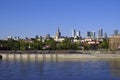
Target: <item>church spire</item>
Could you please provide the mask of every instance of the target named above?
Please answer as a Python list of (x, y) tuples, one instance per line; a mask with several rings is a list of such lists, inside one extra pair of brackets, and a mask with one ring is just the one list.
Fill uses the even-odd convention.
[(58, 34), (60, 31), (59, 26), (58, 28)]
[(57, 37), (61, 37), (61, 34), (59, 26), (56, 34)]

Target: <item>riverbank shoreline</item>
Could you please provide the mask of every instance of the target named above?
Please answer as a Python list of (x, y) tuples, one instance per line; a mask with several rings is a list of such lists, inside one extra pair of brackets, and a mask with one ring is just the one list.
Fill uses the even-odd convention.
[(49, 59), (96, 59), (111, 58), (119, 58), (120, 60), (120, 54), (0, 54), (2, 57), (2, 59), (44, 59), (42, 60)]
[(29, 50), (25, 51), (17, 50), (9, 50), (7, 51), (0, 51), (0, 53), (2, 53), (9, 54), (7, 53), (12, 54), (12, 53), (17, 54), (22, 54), (26, 53), (33, 54), (120, 54), (120, 50), (115, 51), (105, 50)]

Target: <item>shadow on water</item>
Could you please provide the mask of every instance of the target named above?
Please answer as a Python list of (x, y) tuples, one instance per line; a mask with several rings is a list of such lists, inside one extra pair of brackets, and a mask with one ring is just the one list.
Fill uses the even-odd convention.
[(0, 59), (2, 59), (2, 55), (0, 55)]

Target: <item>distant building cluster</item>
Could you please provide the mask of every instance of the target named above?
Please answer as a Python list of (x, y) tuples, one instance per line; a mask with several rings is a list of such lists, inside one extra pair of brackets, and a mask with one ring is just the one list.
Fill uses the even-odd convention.
[[(106, 32), (104, 36), (103, 35), (103, 29), (100, 29), (98, 33), (98, 38), (96, 38), (96, 34), (95, 31), (90, 31), (86, 32), (86, 37), (84, 38), (81, 37), (81, 35), (80, 31), (76, 31), (74, 28), (72, 31), (72, 37), (69, 37), (70, 40), (75, 43), (78, 42), (76, 43), (81, 43), (94, 44), (99, 44), (101, 40), (102, 42), (103, 40), (108, 38)], [(56, 37), (55, 35), (54, 40), (58, 42), (63, 42), (61, 41), (65, 40), (66, 37), (62, 36), (61, 35), (61, 34), (59, 27), (56, 33)], [(67, 38), (68, 38), (68, 37), (67, 36)]]
[(81, 36), (80, 31), (76, 31), (75, 29), (73, 30), (72, 31), (72, 37), (75, 38), (80, 38)]
[[(81, 36), (81, 32), (80, 31), (76, 31), (74, 28), (72, 31), (72, 35), (73, 36), (69, 37), (62, 36), (61, 32), (59, 26), (58, 28), (55, 36), (51, 37), (50, 34), (46, 34), (45, 37), (41, 36), (37, 36), (34, 38), (30, 38), (26, 37), (26, 38), (22, 40), (25, 40), (27, 42), (33, 43), (32, 42), (36, 37), (38, 41), (41, 41), (41, 39), (43, 43), (46, 39), (48, 39), (52, 38), (53, 39), (57, 42), (60, 43), (58, 42), (62, 42), (67, 38), (69, 38), (70, 39), (72, 43), (80, 43), (85, 44), (83, 43), (91, 45), (92, 44), (99, 44), (106, 39), (109, 40), (109, 49), (113, 50), (120, 49), (120, 35), (118, 29), (115, 29), (113, 33), (109, 38), (107, 35), (107, 33), (104, 33), (102, 28), (98, 30), (98, 34), (96, 37), (96, 32), (94, 31), (87, 31), (86, 34), (85, 38), (82, 38)], [(17, 40), (21, 39), (18, 37), (14, 37), (14, 38), (10, 36), (8, 36), (8, 38), (6, 40), (12, 39)]]

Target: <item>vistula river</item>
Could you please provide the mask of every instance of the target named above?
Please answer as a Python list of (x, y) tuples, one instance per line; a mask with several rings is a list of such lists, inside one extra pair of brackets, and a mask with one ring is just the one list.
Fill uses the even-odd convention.
[(0, 60), (0, 80), (120, 80), (120, 59), (88, 59), (70, 60), (66, 59), (62, 60), (28, 60), (30, 59), (25, 60), (21, 59), (22, 60)]

